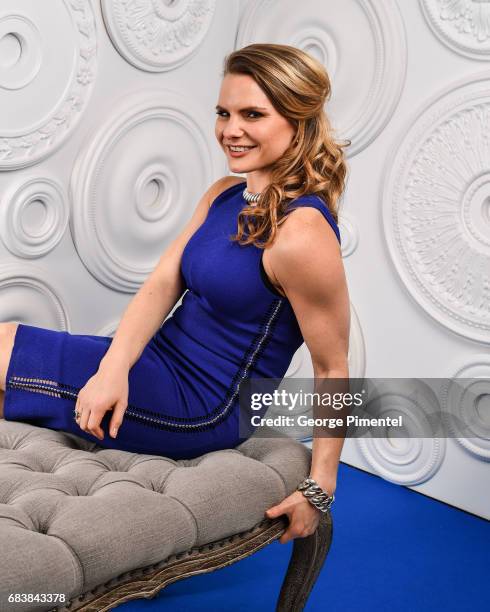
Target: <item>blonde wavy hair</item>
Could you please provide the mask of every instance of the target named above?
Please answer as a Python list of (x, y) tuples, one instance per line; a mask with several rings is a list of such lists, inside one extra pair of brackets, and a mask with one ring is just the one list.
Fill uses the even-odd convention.
[(251, 76), (265, 93), (276, 111), (288, 120), (296, 130), (296, 135), (288, 149), (271, 167), (271, 182), (263, 192), (256, 206), (244, 206), (238, 217), (238, 232), (229, 238), (243, 245), (254, 243), (258, 248), (266, 248), (274, 242), (278, 226), (285, 217), (288, 202), (305, 194), (317, 194), (326, 204), (338, 223), (338, 203), (346, 184), (347, 168), (343, 148), (350, 145), (352, 141), (336, 142), (334, 132), (324, 109), (324, 105), (331, 95), (330, 79), (323, 65), (309, 54), (297, 48), (286, 45), (261, 43), (248, 45), (225, 56), (223, 77), (229, 74), (243, 74)]

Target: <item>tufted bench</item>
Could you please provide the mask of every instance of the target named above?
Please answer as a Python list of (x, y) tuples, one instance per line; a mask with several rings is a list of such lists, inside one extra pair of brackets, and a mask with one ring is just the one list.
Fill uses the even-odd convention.
[[(250, 555), (281, 536), (288, 524), (286, 515), (273, 520), (264, 519), (265, 510), (283, 500), (309, 472), (312, 451), (294, 439), (252, 437), (235, 448), (211, 452), (194, 459), (176, 461), (165, 457), (108, 449), (72, 434), (33, 426), (27, 423), (0, 420), (0, 610), (83, 610), (92, 612), (112, 609), (127, 600), (154, 597), (167, 584), (189, 576), (218, 569)], [(276, 609), (285, 612), (302, 610), (328, 552), (332, 534), (331, 515), (323, 516), (315, 535), (294, 540), (293, 551)], [(65, 601), (8, 602), (8, 596), (14, 594), (63, 594)]]

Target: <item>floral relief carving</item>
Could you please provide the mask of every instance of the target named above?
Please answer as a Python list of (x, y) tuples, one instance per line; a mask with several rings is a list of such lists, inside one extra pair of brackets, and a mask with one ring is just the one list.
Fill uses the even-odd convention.
[(190, 58), (207, 34), (215, 8), (215, 0), (104, 0), (102, 4), (103, 12), (109, 34), (116, 48), (124, 58), (138, 68), (149, 71), (162, 71), (173, 68)]
[(423, 10), (430, 25), (441, 40), (462, 54), (478, 59), (486, 59), (490, 51), (490, 0), (420, 0)]
[(436, 96), (438, 100), (421, 112), (418, 120), (407, 132), (402, 144), (396, 142), (392, 154), (387, 157), (388, 177), (385, 184), (384, 203), (385, 234), (395, 265), (411, 294), (424, 309), (440, 323), (465, 337), (484, 342), (490, 342), (490, 141), (489, 136), (490, 114), (490, 100), (487, 93), (488, 81), (485, 74), (451, 87), (448, 92)]
[[(2, 134), (2, 128), (0, 124), (0, 169), (13, 169), (28, 166), (42, 159), (54, 151), (69, 135), (87, 101), (96, 73), (96, 38), (94, 17), (89, 0), (59, 0), (57, 4), (63, 5), (69, 14), (71, 23), (76, 27), (73, 38), (76, 49), (74, 56), (75, 66), (70, 77), (72, 81), (67, 84), (63, 97), (55, 101), (51, 111), (41, 125), (30, 131), (18, 130), (18, 134), (10, 135), (10, 129), (6, 125), (6, 131), (9, 135)], [(55, 34), (50, 31), (37, 32), (33, 10), (29, 14), (33, 22), (22, 20), (24, 30), (19, 38), (29, 45), (31, 36), (43, 39), (41, 54), (47, 53), (45, 47), (50, 44), (50, 37)], [(4, 30), (16, 36), (19, 19), (17, 15), (7, 15), (2, 18)], [(31, 82), (24, 85), (26, 95), (36, 97), (39, 92), (30, 90)], [(38, 123), (37, 117), (29, 117), (29, 125)], [(9, 104), (8, 93), (5, 97), (7, 106)], [(61, 6), (52, 11), (59, 11), (61, 16)], [(19, 2), (19, 11), (22, 10), (22, 2)]]
[(490, 0), (440, 0), (440, 15), (441, 19), (453, 21), (455, 29), (459, 32), (471, 33), (478, 41), (487, 40), (490, 36)]

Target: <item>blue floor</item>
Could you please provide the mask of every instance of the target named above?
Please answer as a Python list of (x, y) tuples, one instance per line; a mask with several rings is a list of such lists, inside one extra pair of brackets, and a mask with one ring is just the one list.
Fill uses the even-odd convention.
[[(341, 463), (335, 502), (332, 508), (334, 536), (328, 557), (305, 608), (305, 612), (435, 612), (486, 612), (490, 610), (490, 589), (487, 582), (490, 565), (490, 522)], [(273, 612), (292, 549), (292, 542), (282, 545), (276, 541), (257, 553), (233, 565), (211, 573), (192, 577), (168, 586), (154, 600), (134, 600), (116, 608), (125, 612), (162, 610), (180, 612), (210, 611), (217, 612)]]

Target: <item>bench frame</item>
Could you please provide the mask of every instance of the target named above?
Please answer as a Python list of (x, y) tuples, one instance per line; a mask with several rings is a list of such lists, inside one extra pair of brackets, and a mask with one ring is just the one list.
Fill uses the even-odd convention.
[[(288, 527), (288, 517), (283, 515), (275, 519), (265, 519), (249, 530), (172, 556), (156, 564), (127, 572), (71, 600), (62, 607), (53, 608), (54, 612), (102, 612), (111, 610), (128, 601), (141, 598), (152, 599), (167, 585), (190, 576), (210, 572), (232, 564), (256, 552), (280, 537)], [(317, 530), (310, 537), (293, 539), (293, 550), (277, 602), (276, 612), (302, 612), (319, 574), (329, 550), (332, 541), (333, 527), (331, 513), (322, 514)]]

